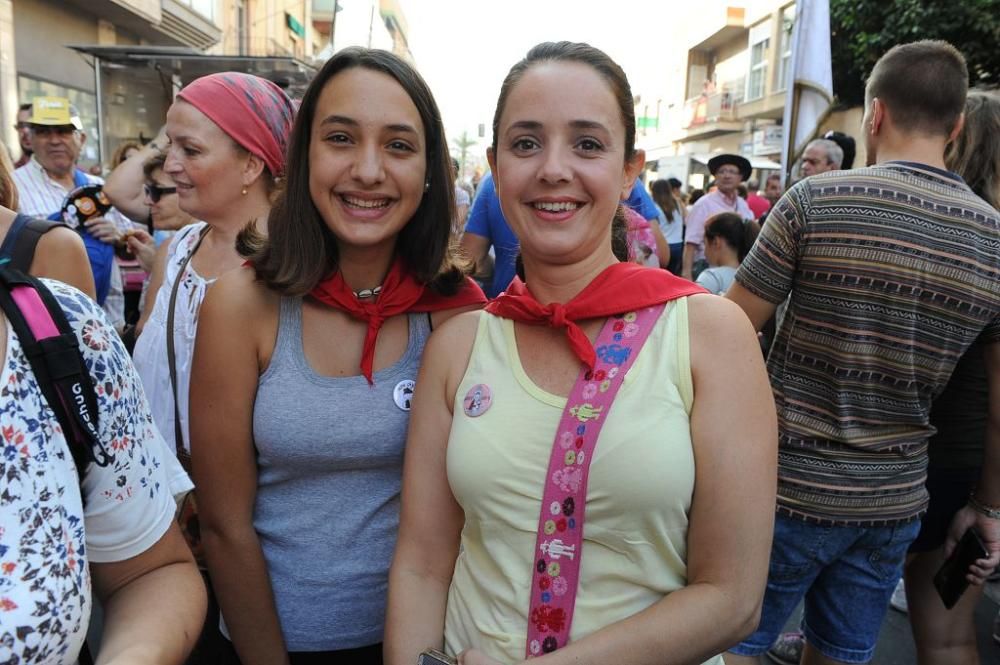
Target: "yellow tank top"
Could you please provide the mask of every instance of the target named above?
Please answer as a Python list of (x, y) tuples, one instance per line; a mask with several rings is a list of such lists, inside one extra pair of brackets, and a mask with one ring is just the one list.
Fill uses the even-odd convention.
[[(455, 397), (455, 413), (447, 449), (447, 474), (452, 491), (465, 513), (460, 552), (449, 592), (445, 628), (446, 650), (453, 654), (474, 646), (502, 662), (517, 662), (524, 658), (533, 556), (544, 479), (553, 438), (567, 399), (541, 390), (525, 374), (517, 351), (512, 321), (482, 313), (468, 368)], [(626, 377), (608, 415), (591, 463), (580, 582), (571, 634), (571, 642), (643, 610), (686, 584), (686, 537), (694, 480), (694, 464), (689, 417), (693, 396), (689, 351), (687, 300), (682, 298), (668, 305)], [(482, 383), (491, 388), (492, 405), (476, 419), (464, 414), (462, 400), (472, 386)]]

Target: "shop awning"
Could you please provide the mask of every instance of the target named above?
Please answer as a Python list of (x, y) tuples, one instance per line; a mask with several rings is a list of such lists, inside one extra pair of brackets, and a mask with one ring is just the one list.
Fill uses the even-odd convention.
[(182, 86), (201, 76), (222, 71), (236, 71), (253, 74), (269, 79), (284, 89), (293, 97), (300, 97), (317, 70), (314, 66), (299, 59), (288, 56), (266, 56), (210, 55), (185, 47), (159, 46), (133, 46), (67, 45), (72, 49), (99, 59), (104, 67), (144, 69), (154, 69), (163, 77), (178, 77)]

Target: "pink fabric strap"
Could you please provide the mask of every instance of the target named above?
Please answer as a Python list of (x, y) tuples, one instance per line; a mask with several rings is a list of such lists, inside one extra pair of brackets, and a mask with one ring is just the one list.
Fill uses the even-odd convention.
[(37, 342), (52, 337), (58, 337), (60, 333), (57, 327), (37, 291), (29, 286), (16, 286), (11, 289), (11, 297), (17, 305)]
[(602, 426), (626, 374), (634, 362), (665, 306), (661, 304), (610, 318), (604, 325), (595, 343), (597, 360), (593, 370), (584, 366), (570, 394), (556, 433), (547, 470), (534, 553), (534, 571), (531, 586), (526, 651), (527, 659), (562, 648), (568, 642), (574, 611), (582, 554), (583, 532), (589, 468)]

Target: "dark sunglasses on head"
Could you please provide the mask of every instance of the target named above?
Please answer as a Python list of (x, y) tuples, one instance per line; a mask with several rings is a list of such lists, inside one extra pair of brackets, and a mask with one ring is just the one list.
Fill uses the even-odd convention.
[(158, 202), (163, 195), (176, 193), (177, 187), (164, 187), (146, 184), (144, 188), (145, 195), (154, 203)]

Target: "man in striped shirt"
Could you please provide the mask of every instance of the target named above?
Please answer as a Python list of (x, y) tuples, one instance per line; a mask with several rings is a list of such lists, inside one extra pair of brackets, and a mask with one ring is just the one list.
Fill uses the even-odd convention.
[[(876, 65), (868, 81), (863, 129), (870, 167), (825, 173), (802, 180), (777, 202), (727, 296), (742, 306), (758, 330), (787, 296), (788, 309), (767, 361), (779, 418), (779, 486), (771, 565), (759, 629), (726, 656), (727, 663), (748, 665), (770, 647), (799, 601), (805, 598), (803, 663), (863, 663), (871, 660), (884, 614), (927, 503), (926, 478), (930, 407), (965, 350), (977, 337), (983, 341), (992, 390), (1000, 387), (1000, 219), (1000, 215), (944, 167), (944, 148), (961, 130), (968, 76), (963, 56), (945, 42), (925, 41), (892, 48)], [(953, 535), (974, 524), (993, 553), (986, 566), (995, 566), (1000, 556), (1000, 524), (990, 506), (1000, 507), (1000, 439), (987, 441), (986, 461), (974, 501), (954, 518)], [(1000, 421), (1000, 400), (994, 400), (990, 417)]]

